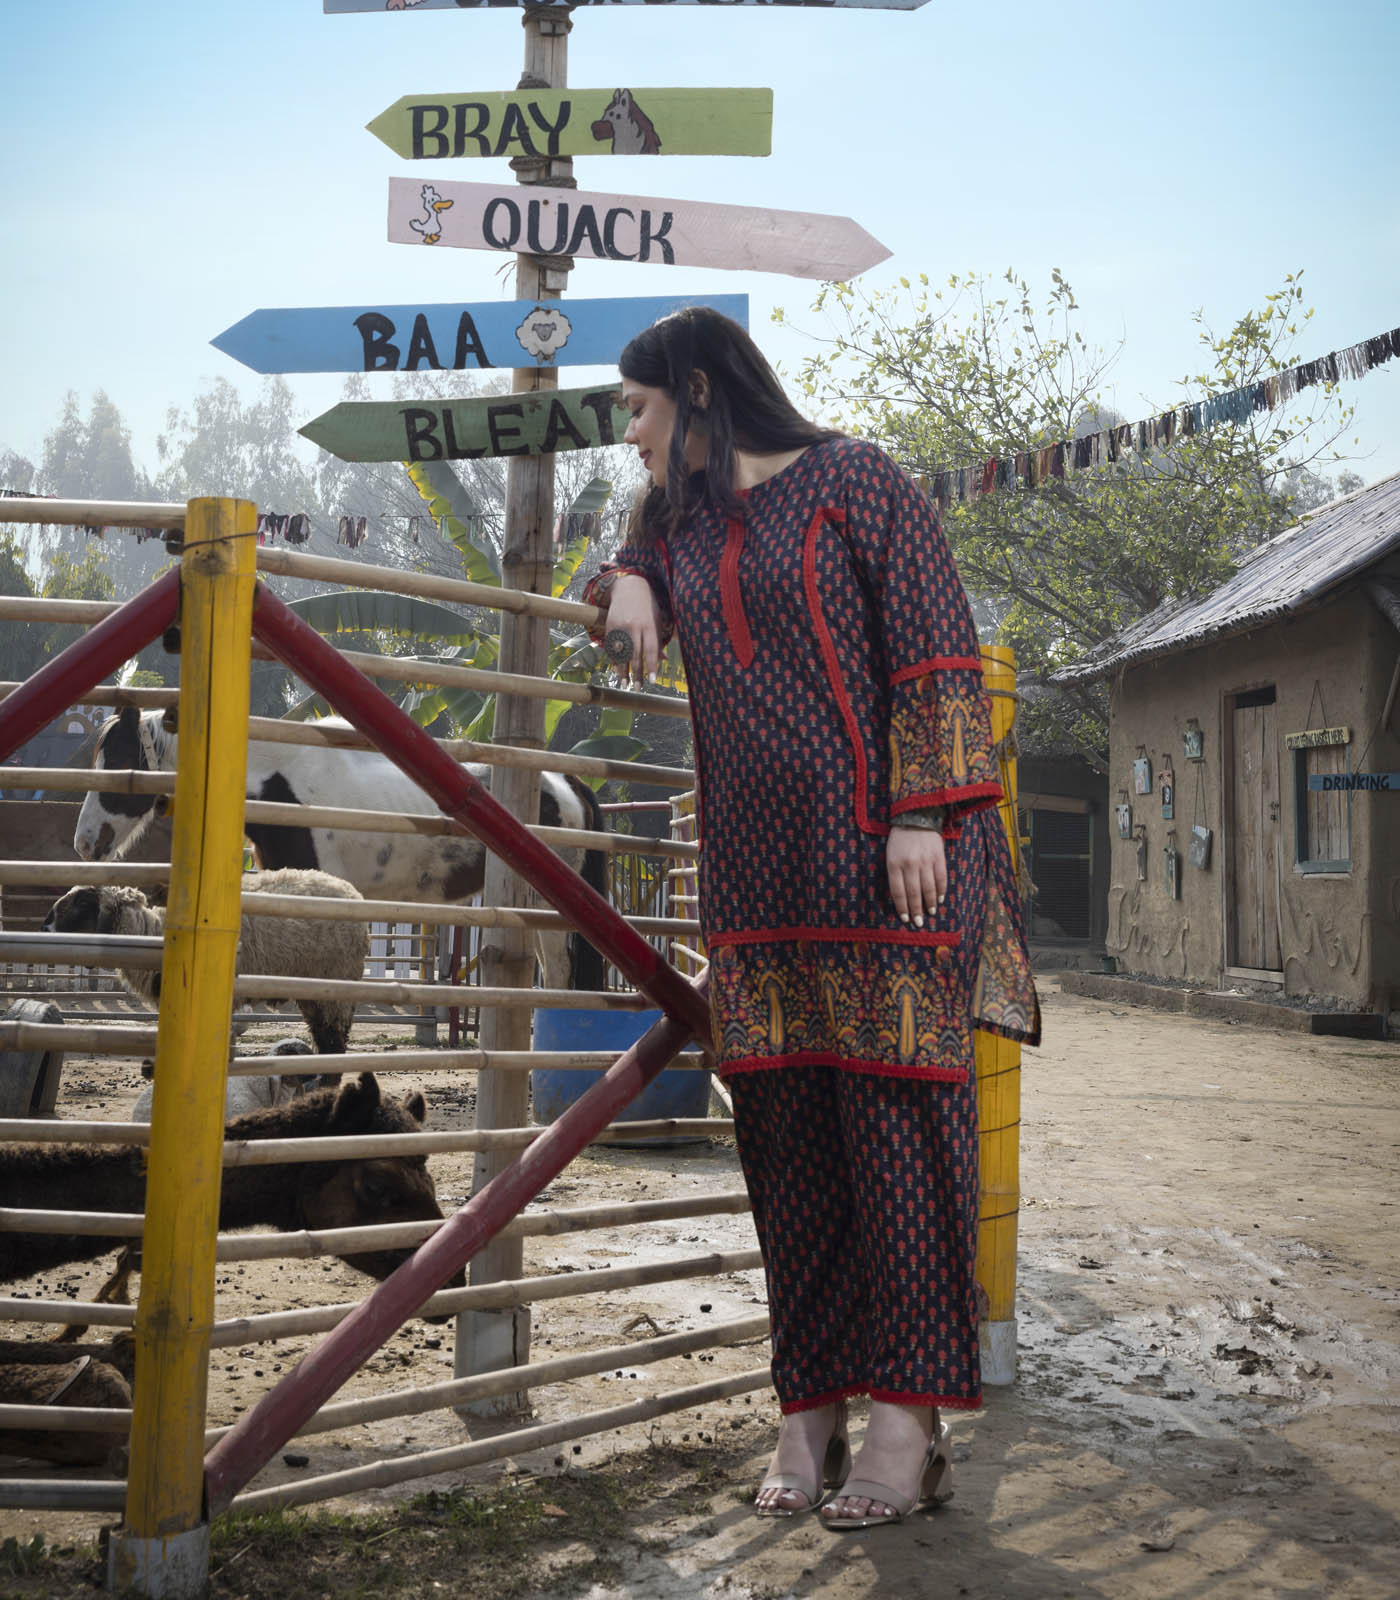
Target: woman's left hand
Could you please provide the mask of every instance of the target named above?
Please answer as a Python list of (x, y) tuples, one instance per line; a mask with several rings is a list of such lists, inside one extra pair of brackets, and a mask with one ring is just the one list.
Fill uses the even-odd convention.
[(886, 862), (890, 891), (901, 922), (911, 922), (915, 928), (923, 927), (925, 915), (932, 920), (947, 894), (948, 878), (944, 842), (941, 833), (925, 829), (905, 828), (894, 825), (887, 839)]

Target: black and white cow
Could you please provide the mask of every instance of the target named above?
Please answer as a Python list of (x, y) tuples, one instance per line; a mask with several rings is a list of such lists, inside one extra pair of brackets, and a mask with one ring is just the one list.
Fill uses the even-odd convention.
[[(468, 835), (391, 834), (249, 823), (246, 830), (266, 871), (286, 867), (315, 868), (350, 882), (365, 898), (454, 903), (480, 892), (485, 874), (485, 847)], [(379, 751), (249, 742), (245, 795), (252, 800), (409, 814), (433, 809), (419, 786)], [(104, 861), (122, 855), (158, 815), (158, 798), (93, 790), (84, 799), (74, 836), (74, 852), (85, 861)], [(93, 766), (102, 770), (175, 771), (177, 738), (161, 712), (126, 707), (104, 724), (99, 736)], [(539, 939), (544, 985), (551, 988), (603, 989), (604, 960), (584, 938), (550, 934)], [(592, 790), (567, 774), (540, 774), (540, 825), (602, 831), (605, 826)], [(603, 851), (560, 850), (561, 858), (600, 893), (606, 894), (606, 861)], [(488, 768), (469, 764), (472, 775), (486, 782)], [(350, 724), (333, 717), (320, 726), (346, 728)]]

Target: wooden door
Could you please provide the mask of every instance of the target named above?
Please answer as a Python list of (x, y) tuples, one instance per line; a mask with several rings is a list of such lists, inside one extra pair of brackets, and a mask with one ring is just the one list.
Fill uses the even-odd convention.
[(1269, 688), (1235, 696), (1232, 711), (1231, 808), (1227, 892), (1227, 959), (1230, 966), (1273, 972), (1282, 970), (1279, 924), (1280, 796), (1274, 688)]

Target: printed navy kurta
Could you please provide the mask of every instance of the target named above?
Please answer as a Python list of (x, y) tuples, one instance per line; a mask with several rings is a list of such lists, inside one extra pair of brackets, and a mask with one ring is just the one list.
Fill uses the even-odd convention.
[[(857, 440), (839, 439), (809, 448), (794, 464), (746, 493), (743, 518), (702, 511), (671, 540), (625, 548), (590, 588), (600, 605), (616, 572), (642, 573), (652, 584), (666, 625), (679, 632), (694, 725), (701, 845), (699, 916), (711, 962), (709, 986), (722, 1075), (800, 1064), (963, 1084), (970, 1077), (973, 1020), (1015, 1038), (1038, 1038), (1038, 1017), (1007, 843), (995, 806), (1001, 797), (974, 623), (956, 568), (926, 496), (880, 450)], [(933, 922), (920, 930), (898, 922), (883, 860), (892, 817), (933, 807), (944, 807), (950, 894)]]

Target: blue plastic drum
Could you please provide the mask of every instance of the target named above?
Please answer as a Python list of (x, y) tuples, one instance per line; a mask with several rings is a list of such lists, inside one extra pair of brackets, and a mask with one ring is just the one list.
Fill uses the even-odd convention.
[[(534, 1012), (534, 1047), (540, 1051), (614, 1051), (620, 1054), (639, 1039), (663, 1014), (656, 1009), (634, 1012), (573, 1009), (539, 1009)], [(615, 1121), (640, 1121), (667, 1118), (704, 1118), (709, 1114), (710, 1078), (708, 1071), (667, 1068), (619, 1114)], [(531, 1074), (534, 1121), (538, 1124), (552, 1123), (604, 1076), (602, 1070), (536, 1069)], [(650, 1139), (638, 1143), (675, 1142)]]

